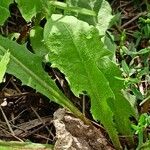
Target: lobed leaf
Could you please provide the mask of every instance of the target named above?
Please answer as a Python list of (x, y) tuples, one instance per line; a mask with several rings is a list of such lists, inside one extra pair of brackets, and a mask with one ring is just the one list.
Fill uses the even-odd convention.
[(56, 85), (55, 83), (50, 77), (44, 70), (42, 67), (42, 61), (41, 56), (38, 56), (28, 51), (25, 47), (18, 44), (13, 41), (10, 40), (1, 36), (0, 37), (0, 55), (2, 55), (7, 52), (8, 48), (10, 52), (10, 62), (8, 66), (7, 71), (8, 73), (12, 74), (21, 80), (23, 84), (27, 85), (35, 89), (39, 92), (46, 96), (51, 100), (71, 110), (76, 116), (80, 118), (84, 121), (88, 123), (89, 123), (87, 120), (80, 112), (64, 95), (59, 89)]
[(100, 59), (98, 63), (99, 68), (103, 73), (109, 82), (109, 84), (115, 96), (115, 99), (109, 99), (109, 105), (114, 114), (114, 118), (117, 128), (119, 132), (120, 133), (124, 135), (130, 135), (128, 139), (130, 139), (130, 142), (133, 142), (131, 137), (133, 136), (133, 132), (131, 130), (131, 123), (129, 119), (129, 117), (133, 116), (136, 117), (135, 111), (134, 109), (129, 102), (129, 101), (126, 100), (121, 91), (123, 89), (125, 89), (124, 85), (124, 81), (118, 79), (115, 77), (121, 77), (121, 72), (115, 63), (113, 63), (108, 57), (104, 57)]
[[(73, 15), (79, 19), (84, 21), (90, 24), (91, 25), (95, 26), (99, 31), (99, 35), (102, 36), (103, 36), (103, 42), (105, 46), (106, 47), (109, 49), (112, 54), (113, 59), (115, 55), (115, 44), (113, 40), (112, 41), (112, 37), (108, 31), (106, 35), (106, 32), (107, 30), (112, 23), (111, 21), (113, 20), (114, 16), (112, 15), (112, 11), (111, 7), (107, 1), (105, 0), (71, 0), (66, 0), (66, 3), (71, 7), (75, 6), (78, 7), (83, 7), (90, 10), (94, 11), (97, 14), (94, 16), (87, 16), (83, 14), (75, 13), (74, 13), (67, 11), (66, 14)], [(111, 48), (111, 49), (108, 48), (112, 47)]]
[(52, 15), (52, 19), (48, 20), (44, 29), (44, 39), (45, 43), (50, 51), (49, 54), (49, 60), (52, 64), (53, 67), (57, 67), (59, 69), (65, 74), (68, 81), (73, 92), (77, 96), (85, 90), (91, 98), (91, 110), (93, 117), (97, 120), (101, 121), (104, 126), (108, 132), (112, 141), (116, 147), (116, 148), (120, 149), (120, 145), (116, 130), (115, 125), (113, 121), (113, 113), (108, 103), (108, 99), (115, 99), (115, 96), (110, 86), (108, 81), (97, 65), (97, 61), (102, 57), (111, 54), (108, 50), (104, 49), (104, 45), (100, 40), (98, 31), (95, 27), (91, 26), (85, 22), (79, 20), (74, 17), (70, 16)]

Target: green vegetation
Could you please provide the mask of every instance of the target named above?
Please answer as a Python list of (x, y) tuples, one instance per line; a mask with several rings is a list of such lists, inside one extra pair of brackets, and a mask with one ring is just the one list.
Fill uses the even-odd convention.
[[(128, 47), (125, 45), (126, 35), (126, 30), (122, 31), (119, 45), (121, 57), (128, 55), (131, 59), (129, 65), (124, 58), (118, 66), (115, 55), (116, 51), (116, 46), (113, 40), (113, 36), (107, 30), (113, 25), (117, 23), (115, 15), (112, 15), (112, 11), (108, 2), (104, 0), (86, 1), (81, 0), (77, 1), (71, 0), (66, 0), (66, 3), (56, 1), (40, 0), (27, 1), (23, 0), (15, 0), (21, 13), (25, 20), (34, 24), (29, 34), (33, 53), (27, 49), (24, 39), (18, 45), (17, 40), (12, 40), (14, 36), (10, 35), (6, 37), (0, 36), (0, 54), (1, 58), (0, 67), (0, 80), (2, 81), (5, 72), (13, 75), (22, 81), (22, 85), (27, 85), (46, 96), (51, 100), (70, 110), (76, 116), (88, 124), (92, 123), (79, 110), (64, 94), (59, 88), (55, 82), (45, 71), (42, 64), (47, 64), (53, 68), (57, 68), (60, 72), (64, 74), (67, 81), (71, 89), (75, 96), (79, 97), (80, 94), (86, 94), (90, 97), (91, 105), (90, 111), (95, 121), (99, 121), (105, 128), (116, 150), (123, 149), (118, 136), (124, 136), (128, 144), (131, 147), (135, 146), (134, 139), (134, 132), (135, 130), (139, 140), (138, 144), (138, 148), (142, 147), (144, 142), (144, 130), (150, 125), (149, 116), (146, 114), (142, 114), (140, 118), (135, 104), (137, 99), (142, 103), (145, 99), (148, 100), (149, 94), (143, 95), (138, 89), (137, 84), (140, 84), (144, 76), (149, 79), (149, 58), (150, 48), (148, 47), (141, 49), (137, 51), (138, 41), (142, 38), (149, 38), (150, 32), (150, 22), (148, 16), (146, 18), (140, 17), (139, 20), (139, 24), (141, 27), (141, 31), (135, 33), (134, 37), (138, 36), (136, 44)], [(9, 15), (9, 6), (14, 0), (3, 0), (0, 4), (0, 12), (4, 12), (0, 17), (0, 25), (3, 25)], [(137, 57), (141, 57), (144, 65), (135, 65), (134, 61)], [(137, 126), (131, 119), (132, 116), (136, 120), (140, 119)], [(42, 28), (40, 22), (44, 19), (47, 21)], [(147, 136), (147, 141), (149, 140)]]
[(11, 149), (16, 150), (21, 150), (19, 149), (24, 150), (34, 150), (32, 149), (36, 150), (40, 150), (38, 149), (43, 150), (52, 150), (52, 146), (47, 144), (48, 145), (44, 144), (37, 144), (29, 142), (19, 142), (13, 141), (7, 142), (9, 141), (5, 142), (7, 141), (0, 141), (0, 149), (3, 150), (13, 150)]

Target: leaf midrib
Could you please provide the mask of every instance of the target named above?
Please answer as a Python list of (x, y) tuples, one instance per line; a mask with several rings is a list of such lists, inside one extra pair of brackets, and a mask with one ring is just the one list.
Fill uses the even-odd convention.
[[(33, 77), (35, 81), (36, 80), (41, 86), (43, 86), (44, 89), (47, 89), (51, 94), (52, 92), (52, 97), (54, 97), (58, 99), (59, 98), (60, 100), (60, 93), (58, 93), (54, 90), (52, 89), (56, 87), (53, 86), (53, 88), (50, 87), (53, 85), (49, 85), (38, 77), (34, 72), (30, 71), (31, 70), (27, 68), (29, 67), (25, 67), (27, 66), (25, 65), (14, 56), (13, 55), (11, 52), (10, 59), (11, 57), (13, 61), (14, 60), (17, 64), (21, 66), (24, 71), (31, 75), (32, 79)], [(8, 51), (4, 48), (5, 47), (0, 46), (1, 50), (4, 52)]]
[[(90, 92), (91, 91), (92, 95), (96, 98), (99, 103), (100, 99), (99, 101), (100, 97), (99, 93), (98, 95), (99, 91), (97, 91), (96, 83), (95, 85), (94, 82), (92, 78), (91, 79), (91, 75), (88, 69), (87, 70), (88, 67), (85, 62), (83, 56), (82, 58), (82, 54), (80, 54), (80, 52), (75, 43), (72, 35), (73, 35), (66, 25), (62, 22), (62, 24), (67, 31), (68, 31), (69, 35), (72, 40), (71, 40), (73, 44), (72, 44), (75, 48), (79, 57), (79, 59), (80, 59), (82, 64), (84, 67), (84, 69), (87, 75), (88, 83), (87, 85), (90, 87), (87, 89), (86, 90), (88, 91), (86, 92)], [(87, 53), (88, 56), (87, 57), (89, 58), (92, 63), (93, 65), (94, 63), (94, 62), (89, 55), (89, 53)], [(86, 46), (87, 51), (88, 50), (87, 46), (86, 45), (87, 44), (83, 44)], [(90, 89), (92, 89), (89, 91), (88, 89)], [(84, 90), (86, 89), (82, 89)], [(100, 104), (101, 106), (101, 103)]]

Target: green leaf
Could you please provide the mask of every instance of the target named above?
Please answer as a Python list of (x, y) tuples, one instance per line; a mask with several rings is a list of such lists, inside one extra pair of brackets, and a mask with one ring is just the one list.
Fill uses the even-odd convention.
[[(109, 104), (111, 108), (112, 112), (113, 110), (116, 125), (119, 132), (120, 133), (124, 135), (129, 135), (127, 136), (132, 137), (133, 133), (131, 131), (131, 124), (129, 118), (129, 117), (134, 116), (135, 118), (135, 111), (131, 104), (125, 99), (121, 91), (123, 89), (125, 89), (124, 84), (125, 83), (121, 80), (119, 80), (115, 77), (121, 77), (121, 72), (115, 63), (113, 63), (108, 57), (104, 57), (99, 60), (99, 69), (102, 71), (109, 82), (109, 84), (115, 96), (115, 99), (109, 99)], [(130, 141), (131, 143), (131, 138)]]
[(0, 3), (0, 14), (1, 12), (0, 19), (0, 25), (3, 25), (6, 20), (10, 15), (9, 10), (9, 6), (12, 2), (13, 4), (13, 0), (1, 0)]
[(46, 0), (31, 0), (33, 1), (27, 0), (16, 0), (17, 3), (22, 15), (27, 22), (31, 21), (32, 18), (36, 16), (37, 17), (36, 20), (35, 18), (36, 22), (40, 22), (40, 20), (44, 17), (52, 16), (50, 15), (55, 12), (55, 7), (52, 5), (50, 5), (50, 1)]
[(115, 62), (116, 45), (116, 43), (115, 45), (113, 34), (112, 36), (110, 32), (106, 32), (108, 33), (104, 35), (102, 39), (102, 41), (104, 44), (104, 45), (106, 48), (107, 49), (113, 54), (109, 56), (111, 57), (110, 58), (114, 60)]
[(150, 146), (150, 140), (147, 140), (146, 142), (141, 145), (138, 149), (139, 150), (149, 150)]
[(110, 13), (112, 12), (111, 7), (107, 1), (105, 0), (85, 0), (87, 1), (83, 0), (66, 0), (66, 2), (68, 5), (69, 6), (73, 6), (71, 7), (75, 6), (82, 7), (90, 10), (95, 11), (96, 15), (97, 16), (84, 16), (86, 15), (75, 13), (77, 14), (69, 13), (86, 22), (87, 22), (92, 25), (96, 26), (99, 31), (100, 36), (101, 35), (105, 35), (105, 33), (108, 28), (110, 23), (113, 18), (112, 14)]
[(122, 63), (122, 68), (123, 70), (126, 74), (127, 75), (129, 76), (130, 72), (130, 70), (125, 60), (122, 60), (121, 65)]
[(112, 13), (112, 11), (111, 7), (107, 1), (103, 0), (99, 11), (98, 13), (97, 20), (98, 20), (96, 26), (99, 31), (100, 35), (105, 35), (106, 30), (109, 28), (109, 25), (113, 17), (111, 13)]
[(7, 8), (9, 8), (9, 5), (15, 1), (13, 0), (1, 0), (0, 6)]
[(115, 96), (110, 87), (108, 81), (98, 67), (97, 64), (98, 59), (111, 53), (108, 50), (104, 49), (103, 44), (100, 40), (98, 31), (94, 26), (90, 26), (86, 23), (75, 18), (76, 17), (68, 16), (63, 17), (60, 15), (52, 15), (52, 19), (48, 20), (44, 29), (44, 39), (46, 44), (50, 51), (49, 56), (49, 61), (51, 62), (53, 67), (57, 67), (59, 69), (65, 74), (68, 81), (73, 92), (77, 96), (85, 90), (91, 98), (91, 110), (93, 117), (97, 120), (101, 121), (104, 126), (109, 133), (110, 137), (117, 149), (120, 149), (120, 144), (113, 120), (113, 114), (108, 104), (108, 99), (114, 99)]
[(76, 7), (80, 7), (85, 8), (90, 10), (95, 11), (96, 15), (96, 16), (86, 16), (82, 14), (74, 13), (69, 12), (69, 11), (65, 13), (73, 15), (82, 20), (86, 22), (87, 22), (92, 25), (96, 25), (97, 24), (97, 15), (99, 10), (101, 6), (102, 0), (93, 0), (95, 1), (91, 0), (86, 0), (88, 1), (82, 0), (66, 0), (67, 5), (71, 7), (75, 6)]
[(9, 61), (10, 53), (8, 52), (7, 51), (3, 57), (2, 55), (2, 58), (0, 62), (0, 84), (2, 82), (4, 74), (5, 74), (7, 67), (7, 65)]
[(21, 80), (23, 84), (27, 85), (35, 89), (39, 92), (46, 96), (51, 100), (71, 110), (76, 116), (80, 118), (84, 121), (88, 123), (88, 122), (79, 111), (64, 95), (58, 88), (55, 83), (50, 77), (44, 70), (42, 67), (42, 58), (28, 51), (25, 47), (14, 42), (1, 36), (0, 37), (0, 55), (2, 55), (7, 52), (7, 49), (9, 49), (10, 53), (10, 61), (7, 70), (8, 73), (12, 74)]
[(53, 148), (53, 146), (49, 144), (41, 144), (37, 143), (25, 142), (11, 141), (4, 141), (0, 140), (0, 149), (3, 150), (21, 150), (19, 149), (26, 150), (40, 150), (38, 149), (43, 150), (52, 150)]
[(3, 24), (9, 16), (10, 14), (8, 9), (1, 6), (0, 5), (0, 10), (1, 14), (4, 14), (0, 16), (0, 25), (4, 25)]
[(68, 5), (66, 3), (54, 1), (50, 1), (50, 5), (52, 5), (58, 8), (63, 9), (65, 10), (74, 12), (86, 15), (95, 16), (96, 16), (95, 12), (91, 10), (86, 9), (81, 7), (68, 7)]
[(150, 53), (150, 48), (149, 47), (147, 48), (141, 49), (140, 51), (136, 52), (131, 52), (128, 54), (133, 55), (142, 55), (148, 53)]
[(43, 56), (48, 53), (48, 51), (45, 45), (44, 46), (43, 37), (43, 28), (39, 26), (35, 26), (30, 32), (30, 39), (32, 47), (35, 53), (36, 54), (40, 56)]
[(26, 21), (29, 22), (27, 21), (31, 21), (31, 20), (34, 15), (35, 17), (37, 13), (41, 12), (44, 6), (43, 7), (44, 2), (41, 1), (43, 0), (31, 0), (33, 1), (29, 0), (16, 0), (16, 1), (18, 4), (19, 10), (20, 8), (21, 13)]

